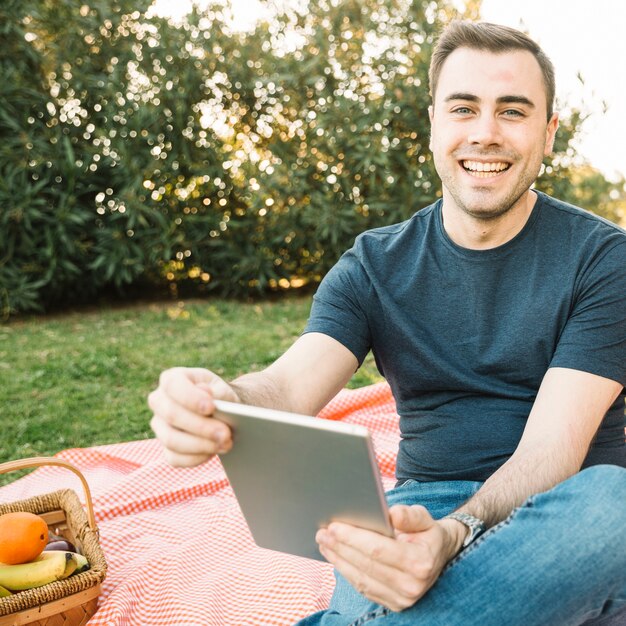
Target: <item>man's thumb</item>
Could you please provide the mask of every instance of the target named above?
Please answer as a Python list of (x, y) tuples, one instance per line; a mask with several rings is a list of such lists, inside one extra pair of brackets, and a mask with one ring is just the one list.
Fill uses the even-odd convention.
[(204, 391), (209, 392), (214, 399), (224, 400), (232, 402), (239, 402), (239, 398), (232, 388), (224, 380), (217, 376), (215, 376), (210, 382), (204, 381), (196, 383), (196, 386)]
[(432, 517), (426, 508), (420, 505), (407, 506), (405, 505), (397, 505), (390, 508), (391, 522), (397, 532), (404, 533), (413, 533), (426, 530), (432, 526), (434, 522)]

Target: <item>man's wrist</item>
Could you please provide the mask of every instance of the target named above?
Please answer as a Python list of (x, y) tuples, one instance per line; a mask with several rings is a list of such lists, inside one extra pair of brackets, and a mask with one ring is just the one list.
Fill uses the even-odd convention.
[(455, 557), (462, 549), (464, 541), (468, 533), (468, 528), (462, 523), (455, 519), (443, 517), (439, 522), (446, 532), (448, 540), (447, 543), (447, 561), (448, 561)]
[(459, 549), (463, 549), (470, 545), (474, 541), (486, 531), (486, 525), (484, 521), (474, 516), (467, 513), (458, 512), (454, 512), (442, 518), (445, 520), (453, 520), (457, 522), (465, 528), (465, 533)]

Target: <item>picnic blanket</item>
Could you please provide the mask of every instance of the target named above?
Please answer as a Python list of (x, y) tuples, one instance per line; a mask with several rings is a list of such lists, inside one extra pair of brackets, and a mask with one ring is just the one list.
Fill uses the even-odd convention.
[[(76, 465), (85, 476), (92, 492), (101, 545), (109, 567), (97, 610), (88, 626), (138, 625), (153, 626), (286, 626), (327, 606), (334, 586), (333, 570), (329, 564), (262, 549), (255, 545), (218, 457), (194, 468), (173, 468), (166, 463), (156, 439), (119, 444), (66, 450), (56, 456)], [(320, 413), (319, 417), (364, 425), (371, 431), (385, 490), (393, 485), (399, 434), (396, 407), (387, 383), (379, 383), (356, 390), (344, 390)], [(72, 473), (57, 467), (43, 467), (0, 489), (0, 502), (8, 502), (64, 488), (72, 488), (84, 501), (79, 480)]]

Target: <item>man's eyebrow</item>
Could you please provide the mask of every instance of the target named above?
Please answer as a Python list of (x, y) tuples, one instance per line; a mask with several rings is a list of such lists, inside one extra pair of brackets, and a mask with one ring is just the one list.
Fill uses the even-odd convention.
[(475, 95), (470, 93), (460, 92), (455, 92), (446, 97), (445, 100), (447, 102), (456, 100), (460, 100), (477, 102), (481, 99)]
[(526, 105), (530, 108), (535, 108), (535, 104), (531, 100), (525, 96), (519, 95), (508, 95), (497, 98), (497, 102), (501, 104), (503, 103), (520, 104)]
[[(499, 104), (522, 104), (527, 106), (530, 108), (535, 108), (535, 104), (528, 98), (522, 95), (505, 95), (497, 98), (496, 101)], [(473, 102), (480, 102), (480, 98), (474, 94), (463, 92), (456, 92), (446, 96), (445, 101), (447, 102), (459, 100)]]

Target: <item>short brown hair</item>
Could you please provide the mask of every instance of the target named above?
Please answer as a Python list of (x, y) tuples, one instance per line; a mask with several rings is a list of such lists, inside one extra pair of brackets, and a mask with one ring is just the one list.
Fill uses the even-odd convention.
[(431, 59), (429, 71), (429, 82), (431, 98), (434, 100), (440, 74), (444, 63), (448, 56), (457, 49), (462, 47), (499, 53), (515, 50), (525, 50), (531, 52), (536, 59), (542, 72), (546, 94), (548, 120), (552, 117), (554, 105), (555, 91), (555, 74), (553, 64), (537, 43), (521, 31), (505, 26), (484, 22), (454, 21), (444, 30), (437, 41)]

